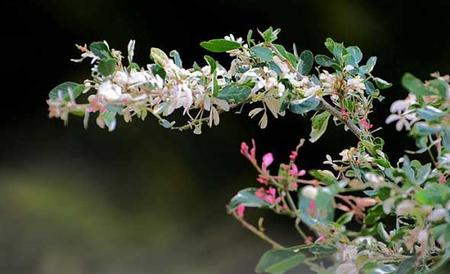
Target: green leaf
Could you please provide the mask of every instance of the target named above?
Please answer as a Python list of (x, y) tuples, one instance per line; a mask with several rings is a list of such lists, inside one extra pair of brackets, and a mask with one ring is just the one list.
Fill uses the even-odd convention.
[(275, 41), (278, 37), (278, 35), (281, 30), (279, 29), (274, 30), (272, 29), (274, 28), (270, 27), (262, 33), (262, 36), (265, 42), (270, 43)]
[(415, 264), (416, 260), (415, 256), (413, 256), (401, 262), (398, 268), (396, 273), (399, 274), (411, 274), (415, 273)]
[(182, 61), (180, 55), (177, 50), (173, 50), (169, 53), (170, 54), (168, 55), (174, 59), (174, 63), (179, 67), (182, 68)]
[(95, 55), (102, 60), (104, 59), (111, 58), (112, 58), (112, 55), (107, 44), (104, 42), (92, 42), (89, 46), (89, 50)]
[(315, 56), (315, 60), (318, 65), (326, 67), (331, 67), (336, 62), (329, 57), (325, 55), (320, 55), (320, 54)]
[(363, 55), (359, 47), (355, 46), (346, 47), (348, 52), (353, 58), (357, 65), (362, 59)]
[(375, 76), (374, 81), (376, 85), (379, 89), (386, 89), (392, 87), (392, 84), (380, 78), (376, 77)]
[(354, 215), (354, 213), (352, 212), (348, 212), (344, 214), (339, 217), (336, 222), (337, 224), (344, 225), (350, 222), (352, 219)]
[(273, 54), (271, 50), (267, 48), (260, 46), (255, 46), (250, 49), (253, 54), (258, 58), (265, 62), (267, 62), (272, 61), (273, 57)]
[(270, 204), (256, 196), (255, 193), (257, 190), (257, 188), (247, 188), (239, 191), (231, 200), (228, 206), (228, 210), (232, 211), (236, 209), (239, 205), (243, 205), (247, 207), (253, 207), (257, 208), (266, 207), (270, 207)]
[(319, 98), (318, 100), (316, 96), (310, 96), (299, 100), (295, 100), (291, 102), (289, 107), (290, 111), (296, 114), (305, 114), (310, 111), (316, 109), (319, 105), (320, 103)]
[(445, 205), (450, 199), (450, 188), (449, 186), (436, 183), (430, 183), (425, 186), (427, 187), (422, 190), (417, 191), (415, 197), (418, 202), (425, 205), (432, 205), (441, 204), (445, 206)]
[(53, 100), (57, 100), (61, 97), (64, 101), (69, 101), (71, 100), (70, 93), (71, 92), (74, 100), (75, 99), (82, 93), (82, 92), (85, 88), (85, 86), (84, 85), (72, 82), (66, 82), (59, 85), (52, 89), (49, 93), (49, 98)]
[(219, 53), (229, 51), (235, 49), (241, 48), (241, 44), (237, 42), (224, 39), (213, 39), (208, 41), (204, 41), (200, 43), (200, 46), (209, 51)]
[(426, 120), (427, 121), (436, 121), (445, 116), (445, 114), (442, 110), (435, 108), (431, 106), (426, 106), (426, 107), (421, 109), (417, 109), (417, 113), (420, 117), (421, 118)]
[(346, 48), (344, 47), (342, 43), (338, 43), (334, 41), (330, 38), (327, 38), (325, 42), (325, 45), (327, 49), (331, 52), (339, 63), (341, 63), (343, 59), (343, 57), (347, 52)]
[(380, 222), (379, 224), (378, 222), (377, 229), (378, 235), (380, 236), (383, 241), (388, 242), (390, 241), (390, 239), (389, 235), (385, 229), (384, 224)]
[(330, 115), (330, 113), (326, 111), (322, 112), (322, 113), (314, 115), (311, 120), (312, 120), (312, 129), (310, 135), (310, 142), (314, 143), (315, 142), (323, 135), (327, 128), (328, 122)]
[(152, 72), (155, 76), (158, 75), (163, 79), (165, 79), (166, 75), (166, 72), (163, 67), (157, 64), (152, 64), (151, 63), (150, 68)]
[(413, 75), (409, 73), (405, 73), (402, 79), (402, 85), (410, 92), (414, 94), (419, 97), (421, 97), (429, 95), (433, 95), (433, 93), (429, 91), (421, 80), (417, 78)]
[(317, 256), (329, 256), (334, 254), (337, 250), (337, 249), (334, 245), (326, 244), (313, 244), (309, 250), (311, 253)]
[(245, 85), (237, 85), (233, 84), (231, 85), (225, 86), (219, 93), (217, 97), (217, 98), (236, 103), (240, 103), (246, 100), (249, 96), (251, 92), (251, 88)]
[(101, 74), (106, 77), (114, 73), (116, 68), (116, 60), (112, 58), (106, 58), (108, 59), (103, 59), (99, 62), (98, 66), (98, 70), (100, 73)]
[(445, 149), (450, 150), (450, 127), (445, 127), (443, 130), (442, 141), (445, 148)]
[(367, 211), (367, 214), (364, 219), (364, 223), (368, 225), (372, 225), (379, 221), (382, 216), (384, 216), (383, 208), (382, 205), (379, 204), (372, 207)]
[(337, 181), (333, 174), (333, 173), (328, 170), (310, 170), (309, 173), (312, 176), (322, 182), (328, 185), (338, 184), (337, 183)]
[(436, 134), (442, 131), (442, 126), (440, 125), (433, 125), (423, 122), (419, 122), (415, 123), (412, 130), (411, 129), (411, 134), (421, 136), (426, 136), (434, 134)]
[(293, 54), (289, 52), (285, 49), (283, 45), (278, 44), (274, 44), (275, 47), (279, 53), (280, 54), (293, 66), (296, 67), (297, 65), (297, 57)]
[(299, 61), (297, 69), (298, 72), (303, 75), (308, 75), (310, 72), (313, 66), (314, 62), (314, 56), (312, 52), (308, 50), (306, 50), (302, 52), (299, 57)]
[(373, 70), (375, 66), (377, 61), (377, 57), (373, 56), (369, 58), (366, 64), (366, 65), (361, 66), (360, 69), (363, 74), (365, 74), (369, 73)]
[(296, 248), (286, 249), (270, 250), (263, 254), (258, 263), (255, 270), (258, 273), (284, 273), (294, 268), (303, 263), (306, 258), (307, 257)]
[(213, 57), (206, 55), (205, 54), (204, 58), (208, 64), (211, 68), (211, 73), (214, 73), (215, 69), (216, 71), (217, 66), (217, 62)]
[(156, 64), (161, 65), (159, 66), (164, 67), (167, 62), (169, 61), (169, 57), (161, 50), (157, 48), (151, 48), (150, 57), (154, 60)]
[(449, 88), (449, 87), (448, 83), (440, 79), (435, 79), (428, 82), (430, 86), (430, 88), (434, 90), (436, 94), (439, 94), (442, 99), (446, 99), (447, 97), (447, 91)]

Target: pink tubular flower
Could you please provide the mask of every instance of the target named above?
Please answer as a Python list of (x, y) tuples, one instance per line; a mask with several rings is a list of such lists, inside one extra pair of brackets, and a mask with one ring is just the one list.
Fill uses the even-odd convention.
[(265, 191), (264, 188), (260, 188), (255, 192), (255, 196), (259, 198), (264, 200), (265, 195)]
[(271, 163), (272, 165), (273, 159), (274, 161), (273, 155), (272, 153), (267, 153), (263, 156), (262, 167), (263, 172), (267, 172), (267, 168)]
[(266, 191), (266, 194), (264, 198), (264, 200), (270, 204), (274, 205), (275, 204), (279, 203), (281, 199), (279, 196), (277, 199), (276, 194), (276, 189), (271, 187)]
[(289, 171), (289, 175), (294, 176), (303, 176), (307, 173), (306, 172), (305, 170), (298, 170), (298, 168), (296, 164), (292, 164)]
[(347, 110), (348, 109), (343, 108), (341, 110), (340, 108), (340, 113), (344, 118), (348, 118), (349, 114)]
[(360, 118), (360, 123), (366, 130), (370, 130), (373, 126), (374, 125), (370, 124), (366, 118), (362, 118), (361, 120)]
[(236, 210), (235, 211), (238, 217), (243, 218), (244, 216), (245, 209), (245, 205), (241, 204), (236, 208)]
[(281, 200), (281, 197), (277, 197), (277, 191), (275, 188), (269, 187), (268, 191), (263, 188), (259, 188), (255, 193), (255, 196), (263, 200), (272, 205), (278, 204)]
[(260, 175), (256, 180), (258, 180), (256, 181), (264, 185), (268, 185), (268, 180), (267, 178)]
[(243, 155), (249, 160), (252, 162), (256, 162), (256, 147), (255, 142), (252, 138), (252, 147), (249, 152), (249, 146), (244, 142), (241, 143), (240, 152)]
[(291, 153), (289, 157), (292, 162), (295, 161), (298, 155), (298, 152), (294, 150), (295, 151), (291, 151)]
[(308, 213), (311, 215), (315, 215), (316, 209), (315, 202), (314, 200), (310, 200), (309, 204)]

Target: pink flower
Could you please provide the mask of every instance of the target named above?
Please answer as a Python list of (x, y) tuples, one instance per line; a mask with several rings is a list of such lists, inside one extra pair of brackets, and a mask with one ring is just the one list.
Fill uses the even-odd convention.
[(241, 204), (236, 208), (236, 210), (235, 211), (238, 217), (243, 218), (244, 216), (245, 209), (245, 205)]
[(241, 143), (240, 153), (246, 157), (246, 158), (252, 162), (256, 162), (256, 147), (255, 142), (252, 138), (252, 147), (249, 152), (249, 146), (244, 142)]
[(265, 191), (264, 188), (260, 188), (255, 192), (255, 196), (259, 198), (264, 200), (265, 195)]
[(291, 153), (289, 157), (291, 161), (295, 161), (298, 155), (298, 152), (294, 150), (295, 151), (291, 151)]
[(268, 180), (267, 178), (260, 175), (256, 180), (258, 181), (256, 182), (262, 183), (260, 184), (266, 185), (268, 184)]
[(373, 126), (374, 125), (370, 124), (366, 118), (362, 118), (361, 120), (360, 118), (360, 123), (365, 129), (370, 130)]
[(341, 110), (340, 108), (340, 113), (344, 118), (348, 118), (349, 113), (348, 113), (347, 109), (343, 108)]
[(263, 172), (266, 172), (267, 171), (267, 167), (271, 164), (272, 164), (273, 160), (274, 160), (273, 155), (272, 153), (268, 153), (263, 156), (262, 168)]
[(274, 188), (271, 187), (267, 190), (263, 189), (265, 188), (260, 188), (255, 192), (255, 196), (263, 200), (272, 205), (278, 204), (281, 200), (281, 197), (277, 197), (277, 193), (276, 195), (277, 190)]
[(309, 208), (308, 211), (309, 215), (315, 215), (316, 211), (315, 201), (314, 200), (310, 200), (309, 204)]
[(306, 172), (305, 170), (301, 170), (299, 171), (297, 166), (295, 165), (297, 164), (291, 164), (290, 168), (289, 173), (291, 176), (303, 176), (307, 173)]
[(249, 151), (249, 149), (248, 145), (244, 142), (241, 143), (240, 153), (245, 156), (249, 154), (248, 149)]
[(281, 198), (279, 196), (277, 199), (276, 194), (276, 189), (271, 187), (266, 191), (266, 194), (264, 198), (264, 200), (270, 204), (276, 204), (280, 202)]

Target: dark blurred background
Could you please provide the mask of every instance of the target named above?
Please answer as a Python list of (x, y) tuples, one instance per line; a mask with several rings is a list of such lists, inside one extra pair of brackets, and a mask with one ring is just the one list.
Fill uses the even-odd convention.
[[(177, 48), (186, 66), (197, 60), (202, 62), (205, 51), (198, 46), (199, 42), (231, 33), (245, 38), (247, 30), (271, 26), (283, 28), (279, 41), (289, 47), (295, 42), (299, 50), (310, 49), (315, 53), (324, 53), (323, 41), (328, 37), (360, 46), (365, 56), (378, 55), (376, 74), (396, 85), (383, 93), (387, 98), (372, 117), (374, 123), (385, 128), (380, 134), (387, 139), (386, 148), (393, 160), (403, 155), (399, 150), (414, 147), (406, 135), (394, 131), (393, 126), (383, 126), (390, 103), (406, 94), (399, 85), (400, 76), (407, 70), (422, 78), (439, 69), (443, 74), (450, 72), (449, 1), (394, 1), (390, 0), (356, 1), (270, 1), (256, 0), (190, 1), (50, 0), (2, 1), (2, 93), (0, 145), (0, 273), (64, 274), (176, 273), (251, 273), (259, 257), (268, 247), (246, 231), (225, 213), (225, 205), (234, 192), (242, 188), (256, 185), (252, 168), (239, 154), (239, 143), (256, 138), (260, 154), (271, 150), (278, 160), (283, 160), (301, 137), (308, 137), (309, 121), (290, 115), (278, 120), (271, 119), (267, 130), (258, 130), (257, 121), (251, 121), (244, 115), (225, 114), (219, 127), (208, 129), (201, 136), (169, 131), (158, 126), (155, 120), (138, 121), (126, 125), (121, 122), (112, 134), (93, 125), (85, 131), (79, 119), (72, 119), (66, 128), (60, 121), (48, 119), (45, 100), (49, 90), (61, 82), (69, 80), (80, 82), (89, 76), (89, 64), (73, 64), (68, 59), (80, 56), (73, 44), (106, 39), (113, 48), (124, 50), (130, 38), (137, 39), (136, 60), (142, 64), (148, 61), (149, 48), (153, 46), (167, 51)], [(334, 155), (355, 141), (351, 135), (331, 126), (329, 134), (313, 145), (309, 144), (301, 150), (299, 164), (304, 168), (320, 167), (326, 153)], [(283, 243), (296, 243), (300, 240), (291, 229), (287, 220), (267, 216), (267, 230)], [(216, 56), (225, 64), (230, 60)]]

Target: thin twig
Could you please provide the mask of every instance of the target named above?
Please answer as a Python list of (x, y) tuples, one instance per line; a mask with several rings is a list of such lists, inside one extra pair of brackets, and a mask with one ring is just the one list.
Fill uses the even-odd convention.
[(321, 106), (323, 109), (327, 111), (346, 125), (355, 136), (359, 139), (360, 139), (363, 134), (362, 130), (359, 128), (348, 119), (344, 118), (339, 111), (330, 104), (324, 99), (320, 97)]
[(265, 241), (271, 245), (275, 249), (281, 249), (285, 247), (283, 246), (274, 240), (272, 239), (263, 232), (259, 230), (254, 226), (249, 223), (243, 218), (239, 217), (235, 212), (232, 212), (233, 217), (237, 220), (247, 229), (253, 233), (261, 239)]

